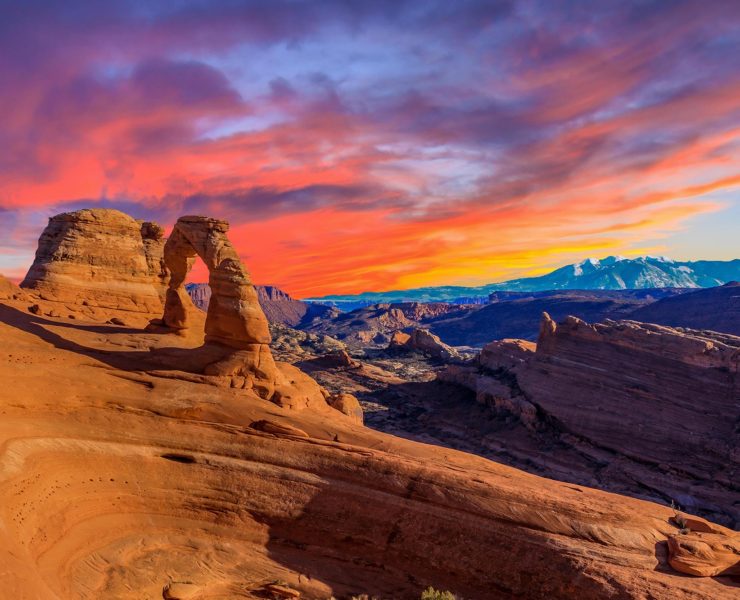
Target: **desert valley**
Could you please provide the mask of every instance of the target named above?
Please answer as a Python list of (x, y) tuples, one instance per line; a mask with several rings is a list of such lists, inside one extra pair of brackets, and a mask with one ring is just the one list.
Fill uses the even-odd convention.
[[(417, 598), (429, 585), (464, 598), (735, 598), (740, 588), (740, 537), (738, 533), (738, 370), (740, 339), (730, 333), (622, 319), (590, 324), (573, 315), (556, 322), (546, 313), (537, 317), (537, 339), (493, 339), (481, 349), (447, 344), (427, 326), (458, 311), (453, 305), (413, 303), (362, 308), (351, 319), (331, 307), (307, 306), (271, 288), (256, 288), (229, 241), (227, 222), (207, 217), (182, 217), (167, 238), (162, 227), (107, 208), (55, 215), (40, 236), (36, 258), (21, 286), (2, 279), (2, 417), (1, 539), (3, 598), (352, 598)], [(699, 305), (720, 297), (725, 315), (738, 307), (737, 283), (685, 293), (636, 308), (637, 313), (694, 297)], [(184, 285), (196, 258), (209, 267), (209, 287)]]

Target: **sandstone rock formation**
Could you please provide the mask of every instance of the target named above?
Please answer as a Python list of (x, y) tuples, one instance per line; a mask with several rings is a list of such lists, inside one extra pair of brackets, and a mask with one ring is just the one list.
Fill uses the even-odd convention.
[(257, 295), (248, 272), (227, 237), (228, 225), (226, 221), (200, 216), (188, 216), (179, 218), (165, 245), (163, 253), (165, 266), (170, 274), (161, 324), (170, 330), (185, 331), (198, 325), (198, 312), (185, 288), (186, 277), (197, 256), (202, 259), (209, 271), (209, 285), (211, 292), (205, 323), (205, 344), (190, 357), (190, 364), (219, 384), (234, 388), (253, 390), (259, 396), (280, 406), (300, 409), (308, 407), (319, 409), (327, 406), (325, 399), (329, 394), (312, 379), (297, 368), (289, 364), (275, 362), (269, 346), (271, 339), (268, 322), (257, 300)]
[[(101, 325), (92, 329), (73, 320), (51, 321), (25, 312), (26, 302), (4, 301), (0, 303), (0, 337), (3, 341), (0, 396), (0, 557), (3, 597), (53, 600), (110, 598), (132, 600), (196, 593), (196, 598), (264, 598), (266, 586), (277, 582), (311, 600), (368, 595), (401, 600), (418, 599), (421, 590), (431, 585), (474, 599), (651, 598), (655, 600), (723, 600), (737, 597), (737, 588), (729, 577), (680, 577), (669, 565), (668, 542), (677, 532), (668, 507), (538, 477), (472, 455), (386, 435), (316, 411), (290, 411), (265, 401), (252, 392), (208, 386), (170, 371), (154, 372), (158, 349), (179, 342), (183, 352), (198, 351), (189, 339)], [(737, 534), (708, 523), (730, 548), (736, 546)]]
[(453, 348), (442, 342), (438, 336), (425, 329), (415, 328), (407, 334), (403, 334), (403, 332), (395, 332), (388, 349), (397, 348), (404, 348), (410, 350), (417, 351), (438, 359), (446, 361), (460, 358), (459, 353)]
[(44, 301), (59, 303), (59, 313), (77, 312), (94, 319), (106, 320), (112, 316), (135, 316), (142, 313), (147, 319), (161, 311), (166, 275), (162, 264), (163, 229), (155, 223), (138, 221), (117, 210), (95, 208), (60, 214), (51, 218), (40, 238), (35, 259), (21, 286)]
[(484, 367), (492, 370), (501, 368), (512, 369), (528, 361), (532, 356), (536, 349), (536, 344), (525, 340), (511, 339), (500, 340), (494, 341), (484, 346), (479, 355), (479, 363)]
[(26, 293), (5, 277), (0, 274), (0, 299), (5, 300), (22, 300), (26, 299)]
[(409, 334), (402, 331), (396, 331), (391, 334), (389, 341), (388, 348), (395, 348), (403, 346), (412, 338)]
[(355, 422), (359, 424), (363, 424), (363, 411), (357, 399), (354, 395), (346, 393), (340, 393), (330, 396), (327, 400), (329, 405), (348, 416)]
[(560, 448), (570, 448), (591, 457), (593, 467), (573, 465), (573, 469), (591, 469), (594, 477), (601, 471), (609, 473), (611, 482), (621, 481), (627, 493), (676, 502), (690, 512), (704, 513), (735, 527), (740, 523), (737, 499), (740, 464), (737, 422), (740, 406), (738, 367), (740, 363), (740, 338), (729, 335), (624, 321), (590, 325), (572, 316), (557, 324), (545, 313), (535, 351), (523, 342), (506, 341), (488, 345), (475, 366), (451, 368), (439, 376), (444, 380), (459, 383), (475, 391), (480, 401), (518, 416), (530, 429), (539, 431), (544, 438), (557, 439)]
[(711, 577), (720, 575), (735, 576), (740, 576), (740, 536), (731, 537), (720, 531), (714, 532), (709, 527), (710, 531), (681, 533), (668, 537), (669, 564), (676, 570), (691, 575), (702, 577)]
[(228, 223), (218, 219), (196, 216), (180, 217), (164, 247), (164, 263), (170, 274), (164, 309), (163, 324), (174, 329), (188, 329), (190, 316), (195, 309), (185, 289), (185, 280), (197, 257), (202, 259), (209, 271), (209, 286), (212, 291), (205, 326), (206, 341), (245, 350), (254, 350), (255, 345), (269, 344), (270, 338), (268, 323), (258, 304), (256, 292), (250, 278), (237, 253), (227, 238)]

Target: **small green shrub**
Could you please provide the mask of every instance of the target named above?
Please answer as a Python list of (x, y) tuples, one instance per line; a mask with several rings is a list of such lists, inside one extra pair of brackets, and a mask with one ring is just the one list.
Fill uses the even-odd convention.
[(452, 593), (448, 591), (437, 590), (431, 586), (423, 591), (421, 595), (421, 600), (457, 600), (456, 596)]
[(673, 523), (678, 527), (680, 534), (688, 534), (690, 531), (687, 520), (684, 516), (680, 511), (680, 506), (671, 501), (671, 506), (674, 510)]

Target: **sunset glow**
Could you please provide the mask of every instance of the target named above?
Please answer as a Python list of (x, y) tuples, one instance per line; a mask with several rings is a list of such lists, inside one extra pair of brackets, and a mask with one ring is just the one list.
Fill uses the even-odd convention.
[(491, 2), (233, 2), (221, 1), (160, 2), (26, 2), (5, 10), (0, 25), (0, 87), (13, 92), (0, 94), (0, 202), (2, 273), (18, 279), (25, 273), (48, 215), (89, 206), (109, 206), (169, 227), (180, 214), (202, 214), (229, 219), (232, 239), (258, 283), (274, 284), (299, 297), (446, 284), (474, 285), (539, 273), (588, 256), (662, 254), (684, 259), (726, 259), (740, 257), (740, 235), (725, 239), (712, 234), (740, 215), (740, 10), (736, 2)]

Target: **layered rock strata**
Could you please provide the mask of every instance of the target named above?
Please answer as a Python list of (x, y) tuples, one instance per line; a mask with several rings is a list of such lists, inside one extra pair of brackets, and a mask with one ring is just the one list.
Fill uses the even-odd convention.
[(151, 317), (161, 311), (166, 275), (163, 265), (164, 230), (155, 223), (138, 221), (117, 210), (95, 208), (60, 214), (52, 217), (40, 237), (35, 259), (21, 286), (43, 301), (64, 304), (67, 310), (85, 314), (90, 317), (99, 319), (120, 313), (142, 313)]
[(570, 449), (589, 457), (594, 467), (590, 473), (572, 473), (576, 480), (610, 472), (632, 494), (679, 503), (689, 511), (707, 514), (735, 527), (740, 523), (738, 476), (740, 472), (740, 392), (738, 386), (738, 366), (740, 362), (740, 337), (710, 332), (677, 329), (630, 321), (608, 321), (592, 326), (572, 316), (557, 324), (545, 314), (536, 346), (519, 340), (504, 340), (487, 345), (473, 365), (451, 367), (439, 375), (442, 380), (459, 383), (475, 391), (479, 401), (517, 416), (526, 426), (546, 439), (556, 438), (561, 450)]

